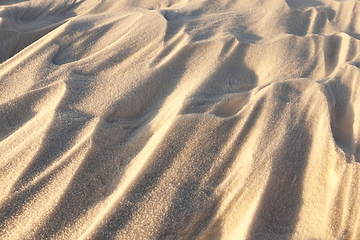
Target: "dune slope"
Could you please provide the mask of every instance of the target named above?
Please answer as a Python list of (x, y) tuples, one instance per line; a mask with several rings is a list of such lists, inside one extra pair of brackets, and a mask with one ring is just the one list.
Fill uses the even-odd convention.
[(212, 0), (86, 0), (35, 0), (25, 1), (5, 0), (0, 6), (0, 239), (360, 239), (360, 3), (355, 0), (272, 0), (268, 1)]

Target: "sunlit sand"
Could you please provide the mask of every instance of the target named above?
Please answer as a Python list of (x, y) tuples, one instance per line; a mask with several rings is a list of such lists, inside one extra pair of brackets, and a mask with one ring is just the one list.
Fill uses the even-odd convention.
[(335, 239), (360, 239), (360, 2), (353, 0), (272, 0), (268, 1), (232, 0), (88, 0), (84, 1), (4, 0), (0, 2), (0, 239), (238, 239)]

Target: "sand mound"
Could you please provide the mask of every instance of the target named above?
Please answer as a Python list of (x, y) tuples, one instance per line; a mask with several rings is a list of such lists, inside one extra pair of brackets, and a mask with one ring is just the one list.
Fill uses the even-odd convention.
[(359, 1), (309, 0), (236, 1), (232, 0), (108, 0), (66, 1), (34, 0), (26, 1), (4, 0), (0, 7), (0, 239), (360, 239), (360, 5)]

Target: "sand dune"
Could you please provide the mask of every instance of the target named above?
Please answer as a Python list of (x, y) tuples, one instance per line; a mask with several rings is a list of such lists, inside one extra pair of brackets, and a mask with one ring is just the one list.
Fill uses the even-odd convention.
[(2, 0), (0, 7), (0, 239), (15, 239), (360, 239), (360, 2), (353, 0), (273, 0), (269, 1), (211, 0), (86, 0), (32, 0), (28, 1)]

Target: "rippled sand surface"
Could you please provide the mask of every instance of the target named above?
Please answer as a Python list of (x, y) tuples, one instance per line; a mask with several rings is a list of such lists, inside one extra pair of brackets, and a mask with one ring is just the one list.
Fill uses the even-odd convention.
[(0, 239), (24, 239), (268, 239), (360, 239), (360, 5), (359, 1), (319, 0), (105, 0), (58, 0), (1, 0), (0, 5)]

